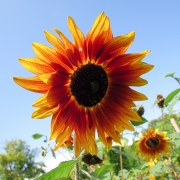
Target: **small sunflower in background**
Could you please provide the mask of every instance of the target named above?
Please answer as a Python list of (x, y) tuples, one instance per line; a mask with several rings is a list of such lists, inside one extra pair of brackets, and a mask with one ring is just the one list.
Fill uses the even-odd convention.
[(138, 145), (139, 145), (137, 150), (136, 153), (140, 152), (143, 159), (143, 156), (146, 160), (147, 161), (153, 160), (154, 161), (156, 159), (160, 159), (160, 154), (163, 154), (164, 156), (168, 156), (167, 152), (171, 152), (171, 146), (173, 146), (174, 145), (170, 142), (171, 138), (167, 137), (166, 136), (167, 132), (158, 132), (158, 129), (155, 130), (150, 127), (148, 128), (148, 132), (143, 132), (142, 136), (138, 137), (140, 138), (140, 141), (138, 141)]
[(146, 100), (146, 96), (131, 89), (129, 86), (143, 86), (148, 82), (141, 78), (141, 75), (146, 73), (152, 69), (153, 65), (146, 64), (141, 62), (145, 56), (150, 52), (146, 50), (139, 53), (124, 54), (134, 40), (135, 32), (131, 32), (125, 35), (113, 37), (109, 18), (102, 12), (95, 21), (91, 29), (85, 37), (81, 31), (77, 26), (74, 20), (68, 16), (68, 27), (72, 35), (73, 43), (68, 40), (64, 34), (57, 29), (54, 29), (59, 36), (58, 38), (52, 33), (45, 31), (45, 35), (48, 42), (52, 44), (53, 48), (37, 43), (32, 44), (33, 49), (37, 57), (29, 58), (20, 58), (19, 61), (26, 69), (35, 74), (35, 76), (30, 78), (14, 77), (14, 81), (19, 85), (24, 88), (31, 91), (43, 94), (33, 105), (36, 108), (31, 117), (41, 119), (52, 115), (50, 139), (55, 139), (56, 143), (55, 150), (65, 145), (63, 144), (71, 145), (73, 141), (76, 158), (83, 149), (92, 155), (97, 154), (97, 146), (95, 140), (95, 132), (97, 131), (99, 139), (107, 146), (112, 144), (112, 140), (120, 144), (120, 132), (126, 129), (131, 130), (135, 130), (129, 120), (140, 122), (141, 119), (137, 113), (131, 109), (136, 105), (132, 102)]

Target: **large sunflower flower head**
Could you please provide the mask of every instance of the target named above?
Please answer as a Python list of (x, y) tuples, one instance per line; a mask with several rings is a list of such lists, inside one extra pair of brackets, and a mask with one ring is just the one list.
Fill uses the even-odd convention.
[(19, 61), (26, 69), (35, 74), (35, 76), (28, 78), (14, 77), (14, 81), (19, 85), (28, 90), (43, 94), (33, 105), (36, 108), (32, 115), (33, 118), (45, 118), (52, 115), (50, 139), (56, 139), (56, 145), (55, 150), (67, 143), (72, 137), (76, 156), (80, 154), (82, 147), (88, 153), (92, 155), (97, 154), (97, 147), (95, 141), (95, 134), (97, 130), (99, 139), (107, 146), (111, 144), (111, 140), (120, 143), (120, 134), (124, 129), (135, 130), (129, 120), (137, 121), (141, 121), (140, 117), (131, 108), (135, 106), (133, 101), (147, 100), (146, 96), (131, 89), (129, 86), (141, 86), (147, 84), (147, 81), (139, 77), (143, 74), (151, 70), (153, 66), (148, 64), (140, 63), (145, 56), (150, 52), (148, 51), (143, 51), (139, 53), (124, 54), (133, 41), (135, 36), (134, 31), (122, 36), (113, 37), (109, 19), (103, 12), (97, 18), (88, 34), (84, 36), (71, 17), (68, 17), (68, 27), (72, 35), (74, 43), (70, 42), (63, 33), (54, 28), (59, 37), (56, 36), (49, 32), (45, 31), (46, 40), (53, 46), (53, 48), (37, 43), (32, 44), (35, 53), (37, 57), (31, 58), (20, 58)]
[(170, 142), (168, 142), (172, 139), (166, 136), (167, 132), (158, 132), (158, 129), (154, 130), (153, 128), (149, 127), (148, 130), (148, 132), (143, 132), (142, 136), (140, 136), (140, 141), (138, 142), (139, 146), (136, 152), (136, 153), (140, 152), (141, 153), (141, 157), (146, 159), (146, 161), (151, 161), (149, 160), (155, 161), (156, 159), (160, 159), (160, 154), (164, 154), (162, 155), (167, 156), (169, 155), (167, 153), (171, 151), (171, 146), (174, 145)]

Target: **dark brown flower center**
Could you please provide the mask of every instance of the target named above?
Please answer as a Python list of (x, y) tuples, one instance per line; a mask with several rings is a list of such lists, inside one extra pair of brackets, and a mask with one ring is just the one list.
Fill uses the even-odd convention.
[(107, 75), (105, 71), (101, 66), (89, 63), (89, 64), (84, 65), (79, 68), (75, 71), (71, 77), (71, 82), (70, 86), (72, 95), (75, 97), (79, 105), (82, 105), (86, 107), (92, 107), (99, 103), (102, 100), (106, 93), (108, 85), (108, 80)]
[(103, 160), (98, 157), (95, 155), (92, 156), (91, 154), (87, 154), (83, 156), (85, 157), (82, 158), (82, 161), (89, 165), (93, 165), (101, 163)]
[(147, 138), (146, 145), (150, 148), (156, 148), (159, 144), (159, 139), (155, 138), (156, 137), (152, 137), (148, 139)]

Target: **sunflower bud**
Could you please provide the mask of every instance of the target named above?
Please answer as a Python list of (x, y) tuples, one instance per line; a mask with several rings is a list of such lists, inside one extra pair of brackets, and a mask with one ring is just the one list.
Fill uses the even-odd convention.
[(161, 94), (157, 95), (157, 104), (160, 109), (162, 109), (164, 106), (164, 102), (165, 98), (161, 95), (159, 95)]
[(92, 156), (91, 154), (88, 154), (84, 155), (84, 157), (82, 159), (83, 162), (89, 165), (93, 165), (101, 163), (103, 160), (98, 157), (95, 155)]
[(143, 106), (139, 106), (138, 110), (137, 111), (137, 112), (140, 117), (144, 114), (144, 110), (145, 111)]
[(42, 150), (41, 154), (44, 158), (46, 155), (46, 151), (44, 150)]

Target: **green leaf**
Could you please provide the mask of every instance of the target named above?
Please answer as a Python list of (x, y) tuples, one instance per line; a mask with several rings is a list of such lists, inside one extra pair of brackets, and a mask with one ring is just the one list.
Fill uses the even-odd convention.
[(109, 171), (107, 171), (103, 173), (99, 176), (99, 178), (95, 180), (110, 180), (111, 179), (111, 175)]
[(143, 117), (141, 117), (142, 121), (140, 122), (129, 121), (135, 126), (138, 126), (143, 124), (149, 121), (147, 120)]
[(86, 171), (82, 169), (81, 168), (81, 172), (86, 175), (89, 179), (90, 180), (94, 180), (93, 176), (92, 176)]
[(138, 64), (147, 64), (147, 63), (140, 61), (142, 62), (138, 62)]
[(101, 175), (100, 174), (104, 173), (104, 172), (109, 170), (115, 165), (112, 164), (110, 165), (105, 165), (97, 169), (96, 170), (95, 172), (97, 177)]
[(178, 139), (179, 140), (174, 140), (174, 143), (176, 148), (180, 147), (180, 140)]
[(38, 139), (42, 137), (43, 135), (37, 133), (31, 136), (35, 139)]
[(132, 151), (134, 151), (135, 152), (137, 148), (137, 144), (138, 140), (136, 140), (136, 142), (135, 140), (131, 146)]
[(164, 77), (174, 77), (175, 71), (174, 73), (168, 74)]
[(158, 162), (157, 163), (157, 164), (151, 168), (150, 169), (149, 171), (154, 174), (158, 172), (161, 172), (162, 171), (162, 167), (163, 163), (164, 162), (160, 161)]
[(173, 114), (173, 109), (175, 104), (176, 104), (180, 97), (180, 94), (179, 94), (175, 96), (171, 102), (167, 107), (167, 111), (168, 110), (170, 114)]
[(97, 156), (101, 159), (103, 160), (104, 151), (105, 145), (100, 141), (97, 142), (98, 151)]
[(49, 172), (36, 179), (37, 180), (60, 180), (58, 179), (63, 180), (63, 179), (66, 180), (68, 178), (69, 174), (73, 168), (74, 166), (77, 162), (77, 160), (71, 160), (69, 161), (61, 162), (58, 167), (57, 167)]
[(159, 128), (162, 126), (162, 121), (159, 121), (156, 126), (156, 128), (160, 129)]
[(168, 137), (172, 138), (173, 140), (178, 139), (180, 139), (180, 132), (176, 132), (174, 133), (168, 134)]
[(173, 91), (166, 97), (164, 102), (165, 106), (169, 105), (167, 104), (170, 103), (173, 98), (180, 92), (180, 88), (177, 89)]

